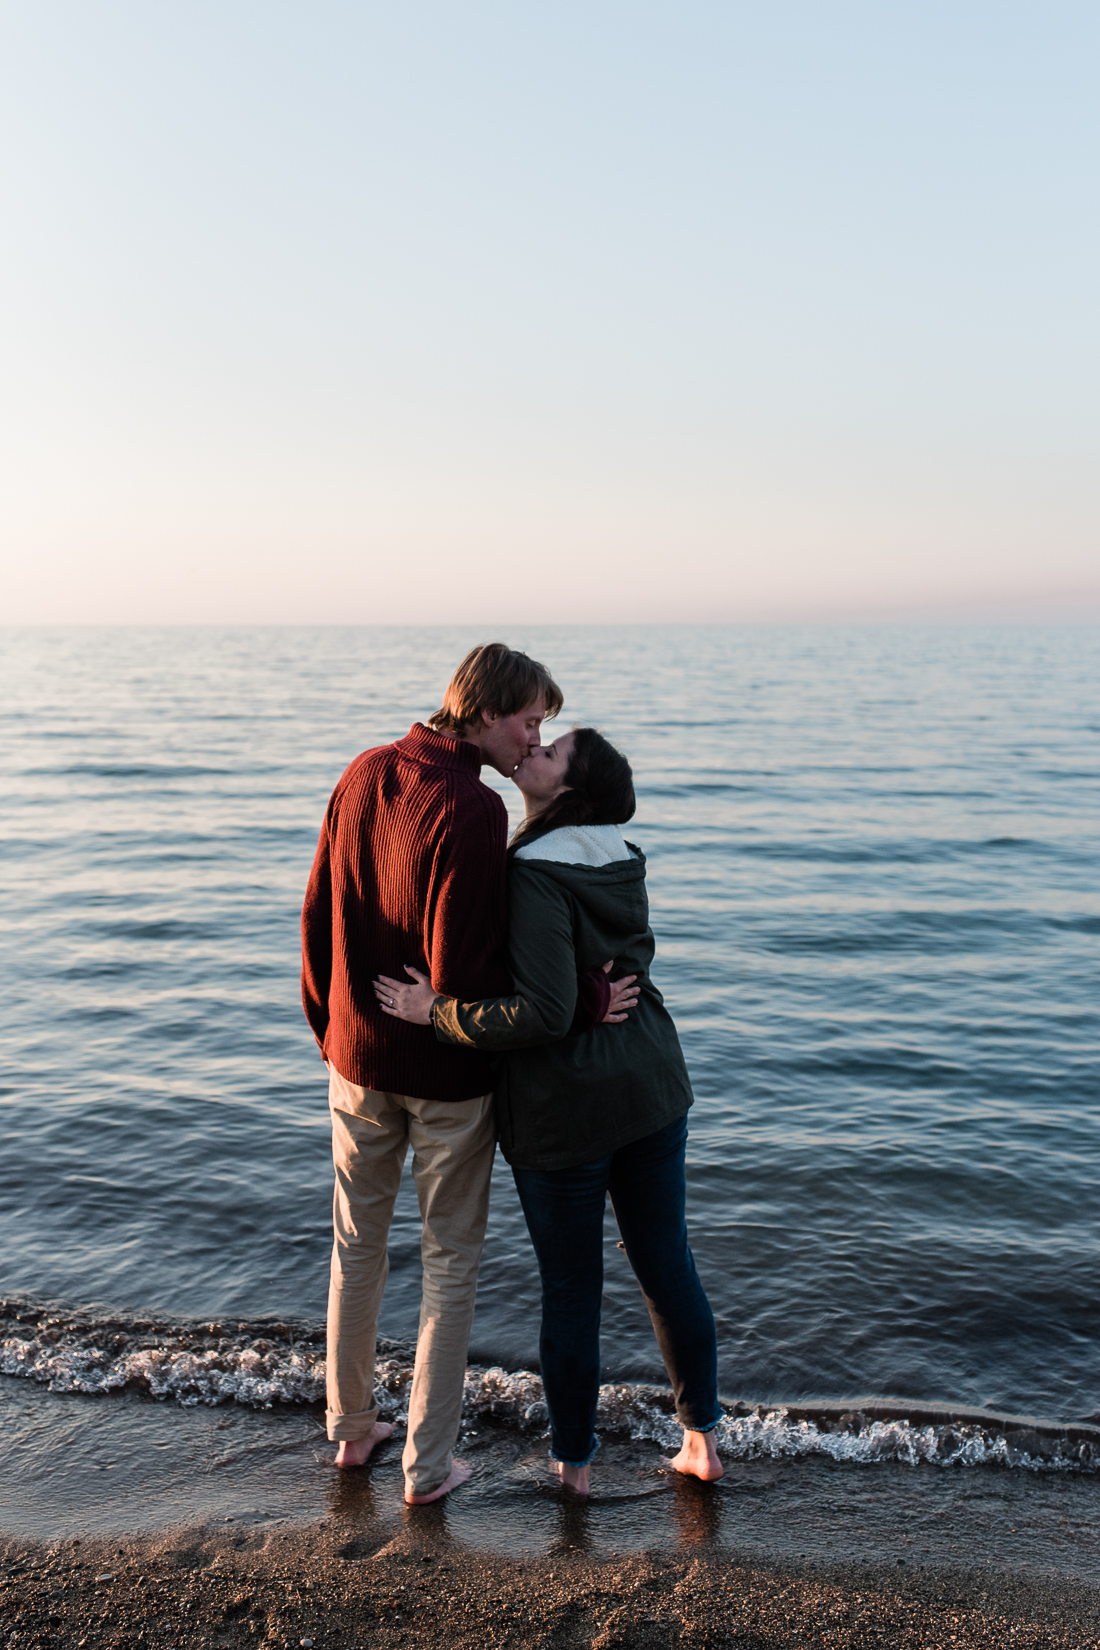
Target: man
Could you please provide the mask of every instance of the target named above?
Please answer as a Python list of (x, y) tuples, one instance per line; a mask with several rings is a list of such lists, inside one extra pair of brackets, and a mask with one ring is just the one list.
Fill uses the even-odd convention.
[[(377, 1316), (388, 1271), (387, 1236), (408, 1143), (422, 1216), (422, 1305), (403, 1462), (407, 1503), (437, 1500), (468, 1478), (470, 1469), (453, 1459), (495, 1147), (489, 1062), (481, 1055), (436, 1041), (433, 1031), (382, 1015), (371, 982), (380, 973), (402, 978), (407, 963), (426, 971), (438, 992), (468, 1000), (509, 993), (513, 986), (505, 965), (507, 811), (501, 798), (479, 780), (483, 762), (507, 777), (540, 741), (541, 722), (561, 710), (562, 694), (543, 665), (496, 642), (473, 650), (458, 667), (438, 712), (395, 744), (366, 751), (350, 765), (336, 787), (326, 813), (303, 910), (303, 1001), (329, 1072), (336, 1188), (328, 1322), (327, 1419), (338, 1466), (359, 1466), (393, 1429), (379, 1420), (373, 1396)], [(608, 987), (603, 975), (587, 992), (589, 1026), (609, 1013)]]

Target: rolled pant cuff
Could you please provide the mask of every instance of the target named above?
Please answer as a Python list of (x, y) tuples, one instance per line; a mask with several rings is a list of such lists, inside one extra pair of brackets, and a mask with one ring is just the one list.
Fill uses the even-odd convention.
[(570, 1460), (558, 1453), (551, 1447), (549, 1451), (551, 1459), (558, 1461), (563, 1464), (576, 1468), (584, 1467), (591, 1462), (601, 1446), (599, 1439), (594, 1439), (592, 1446), (588, 1453), (582, 1460)]
[(686, 1431), (696, 1432), (705, 1434), (714, 1430), (723, 1418), (721, 1410), (715, 1419), (705, 1424), (694, 1424), (690, 1421), (680, 1418), (680, 1423)]
[(378, 1418), (379, 1412), (376, 1407), (365, 1412), (343, 1415), (330, 1411), (326, 1412), (327, 1437), (333, 1441), (356, 1441), (367, 1437)]

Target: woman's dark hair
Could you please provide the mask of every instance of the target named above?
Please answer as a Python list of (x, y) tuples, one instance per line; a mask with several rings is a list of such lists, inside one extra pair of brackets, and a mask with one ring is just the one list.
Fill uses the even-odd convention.
[(561, 827), (594, 824), (623, 824), (633, 816), (636, 807), (631, 768), (626, 758), (597, 730), (590, 728), (574, 729), (574, 745), (564, 776), (565, 790), (551, 801), (544, 811), (521, 824), (511, 842), (510, 853)]

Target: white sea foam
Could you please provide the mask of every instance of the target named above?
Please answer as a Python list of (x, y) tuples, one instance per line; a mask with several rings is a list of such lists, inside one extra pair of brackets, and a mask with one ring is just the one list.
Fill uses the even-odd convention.
[[(324, 1400), (324, 1333), (308, 1326), (159, 1324), (102, 1319), (87, 1314), (65, 1317), (3, 1303), (0, 1307), (0, 1374), (29, 1378), (55, 1391), (100, 1394), (126, 1389), (189, 1406), (236, 1403), (259, 1408)], [(891, 1461), (961, 1467), (986, 1465), (1037, 1470), (1100, 1471), (1100, 1428), (1087, 1425), (1062, 1428), (970, 1414), (888, 1414), (881, 1403), (847, 1411), (825, 1405), (811, 1414), (791, 1407), (727, 1405), (715, 1437), (725, 1459), (824, 1457), (855, 1464)], [(541, 1378), (530, 1371), (472, 1366), (465, 1377), (465, 1424), (488, 1422), (544, 1433), (548, 1419)], [(600, 1387), (597, 1423), (601, 1430), (674, 1450), (682, 1437), (668, 1391), (637, 1384), (608, 1384)], [(399, 1422), (406, 1419), (413, 1372), (411, 1347), (385, 1341), (379, 1345), (375, 1398), (383, 1417)]]
[(940, 1465), (998, 1465), (1039, 1469), (1054, 1466), (1092, 1466), (1092, 1458), (1078, 1459), (1053, 1454), (1035, 1454), (1013, 1445), (1007, 1434), (972, 1424), (915, 1425), (903, 1418), (870, 1421), (854, 1429), (832, 1431), (807, 1418), (793, 1418), (782, 1408), (743, 1416), (728, 1416), (718, 1424), (717, 1441), (721, 1454), (737, 1459), (774, 1458), (825, 1455), (835, 1460), (862, 1463), (891, 1460), (914, 1465), (922, 1461)]
[[(949, 1466), (991, 1465), (1038, 1470), (1100, 1471), (1100, 1429), (1028, 1426), (990, 1417), (988, 1422), (946, 1415), (934, 1422), (836, 1409), (812, 1418), (781, 1407), (729, 1405), (716, 1430), (718, 1448), (725, 1459), (795, 1458), (821, 1454), (838, 1461), (869, 1464), (882, 1461)], [(668, 1393), (636, 1384), (607, 1384), (600, 1388), (596, 1425), (602, 1430), (676, 1450), (683, 1439)], [(490, 1419), (526, 1429), (545, 1429), (547, 1414), (540, 1377), (530, 1372), (472, 1368), (466, 1376), (466, 1417)]]
[(153, 1345), (116, 1351), (90, 1342), (86, 1338), (6, 1336), (0, 1340), (0, 1374), (27, 1376), (54, 1391), (100, 1394), (127, 1388), (141, 1390), (156, 1398), (171, 1398), (185, 1405), (216, 1404), (233, 1401), (254, 1407), (269, 1408), (276, 1403), (313, 1402), (324, 1396), (324, 1351), (316, 1349), (249, 1344), (224, 1347)]

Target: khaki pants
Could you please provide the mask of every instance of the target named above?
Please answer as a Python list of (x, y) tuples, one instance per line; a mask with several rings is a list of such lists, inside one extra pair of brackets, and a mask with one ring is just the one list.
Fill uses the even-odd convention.
[(379, 1414), (373, 1399), (377, 1319), (388, 1271), (387, 1238), (407, 1147), (412, 1143), (414, 1176), (422, 1220), (422, 1302), (403, 1466), (408, 1494), (428, 1494), (448, 1478), (460, 1423), (467, 1349), (488, 1210), (490, 1177), (495, 1149), (491, 1096), (448, 1103), (368, 1090), (348, 1082), (330, 1067), (330, 1100), (335, 1174), (334, 1233), (328, 1312), (327, 1403), (328, 1436), (337, 1441), (366, 1437)]

